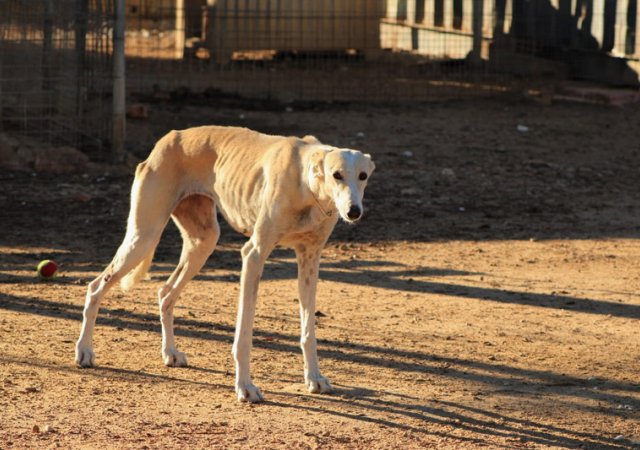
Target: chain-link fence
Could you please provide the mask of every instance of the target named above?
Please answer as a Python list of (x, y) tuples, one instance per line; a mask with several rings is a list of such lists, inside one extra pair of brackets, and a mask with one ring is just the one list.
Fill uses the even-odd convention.
[[(506, 90), (514, 79), (540, 81), (576, 78), (620, 86), (638, 87), (638, 58), (640, 54), (637, 0), (167, 0), (127, 0), (126, 5), (125, 51), (128, 94), (151, 94), (164, 99), (172, 92), (204, 92), (210, 95), (233, 95), (286, 102), (323, 101), (413, 102), (440, 96), (443, 92), (481, 92)], [(115, 0), (1, 0), (0, 5), (0, 106), (2, 127), (39, 135), (46, 140), (63, 139), (83, 145), (110, 145), (112, 122), (111, 80)]]
[(636, 32), (637, 0), (257, 0), (140, 0), (129, 2), (127, 22), (128, 85), (134, 92), (187, 88), (194, 91), (211, 90), (277, 100), (347, 101), (356, 100), (399, 102), (429, 99), (447, 89), (471, 91), (502, 90), (515, 78), (548, 79), (578, 78), (620, 86), (638, 86), (637, 64), (640, 47)]
[(92, 150), (99, 150), (109, 144), (111, 111), (110, 107), (113, 0), (1, 0), (0, 8), (0, 130), (17, 131), (50, 143), (65, 143)]
[[(128, 80), (132, 92), (175, 90), (181, 88), (281, 101), (355, 101), (396, 102), (428, 99), (448, 85), (460, 89), (462, 82), (495, 83), (501, 76), (490, 72), (478, 61), (469, 59), (474, 67), (467, 67), (467, 55), (473, 50), (474, 40), (472, 31), (445, 33), (437, 37), (439, 48), (412, 48), (412, 43), (424, 45), (424, 39), (407, 18), (407, 2), (396, 2), (395, 7), (380, 0), (322, 0), (224, 1), (151, 1), (129, 2), (127, 25)], [(487, 53), (489, 39), (482, 35), (480, 51)]]

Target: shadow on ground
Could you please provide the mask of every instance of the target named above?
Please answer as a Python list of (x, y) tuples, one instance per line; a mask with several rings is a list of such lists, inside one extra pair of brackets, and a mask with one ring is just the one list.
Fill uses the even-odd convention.
[[(270, 400), (261, 406), (317, 412), (417, 433), (427, 433), (444, 437), (453, 437), (445, 432), (429, 430), (419, 425), (423, 422), (451, 426), (473, 432), (475, 437), (454, 437), (472, 443), (493, 443), (492, 438), (499, 437), (519, 443), (529, 442), (540, 445), (605, 449), (625, 448), (623, 444), (617, 445), (601, 434), (580, 432), (563, 427), (515, 417), (496, 410), (482, 401), (485, 396), (506, 395), (525, 401), (547, 396), (555, 402), (577, 410), (596, 408), (584, 404), (584, 400), (597, 400), (599, 414), (621, 414), (614, 406), (624, 404), (636, 410), (640, 408), (640, 403), (630, 396), (640, 388), (637, 384), (604, 379), (593, 380), (563, 375), (550, 370), (525, 369), (508, 365), (461, 358), (436, 356), (428, 353), (332, 340), (319, 340), (320, 358), (359, 364), (364, 368), (384, 366), (395, 371), (400, 375), (413, 374), (417, 384), (429, 381), (422, 377), (434, 376), (470, 381), (478, 387), (476, 406), (435, 399), (427, 400), (416, 397), (353, 386), (337, 385), (334, 393), (326, 396), (306, 396), (279, 391), (265, 392)], [(213, 389), (233, 392), (233, 380), (223, 384), (203, 382), (189, 372), (224, 373), (214, 369), (194, 367), (179, 369), (172, 376), (100, 366), (94, 369), (82, 370), (83, 376), (138, 381), (195, 384)], [(82, 307), (67, 303), (53, 302), (40, 298), (3, 295), (0, 301), (1, 309), (77, 321), (82, 321)], [(99, 325), (130, 330), (156, 332), (160, 340), (160, 328), (157, 316), (118, 309), (102, 308), (98, 321)], [(231, 348), (234, 329), (227, 325), (192, 319), (177, 319), (176, 335), (225, 343)], [(298, 336), (256, 329), (254, 346), (274, 352), (299, 352)], [(69, 354), (69, 366), (39, 360), (0, 356), (0, 362), (64, 372), (75, 372), (80, 370), (71, 365), (73, 355)]]
[[(515, 304), (635, 319), (640, 319), (640, 306), (565, 295), (527, 292), (472, 286), (456, 283), (425, 281), (415, 278), (424, 277), (442, 277), (458, 275), (472, 275), (471, 272), (425, 267), (408, 267), (396, 262), (355, 259), (347, 262), (335, 261), (322, 261), (321, 266), (320, 279), (347, 284), (364, 285), (391, 290), (399, 293), (436, 294), (509, 304)], [(0, 283), (32, 283), (36, 274), (26, 276), (15, 275), (15, 272), (33, 270), (33, 261), (38, 259), (39, 254), (27, 252), (17, 254), (7, 253), (0, 256), (0, 263), (3, 269), (0, 273)], [(196, 279), (217, 282), (239, 281), (239, 270), (241, 266), (238, 251), (232, 250), (217, 250), (214, 259), (216, 266), (224, 268), (224, 273), (217, 275), (209, 273), (197, 275)], [(282, 258), (293, 255), (285, 250), (277, 250), (266, 266), (263, 279), (270, 280), (292, 280), (296, 278), (296, 263)], [(73, 260), (68, 253), (60, 253), (69, 263), (64, 267), (65, 271), (94, 273), (102, 271), (105, 267), (97, 265), (93, 260), (77, 261), (82, 255), (73, 255)], [(89, 281), (90, 277), (80, 279), (69, 277), (64, 277), (44, 282), (75, 284)], [(161, 269), (169, 271), (174, 270), (174, 264), (160, 263)]]

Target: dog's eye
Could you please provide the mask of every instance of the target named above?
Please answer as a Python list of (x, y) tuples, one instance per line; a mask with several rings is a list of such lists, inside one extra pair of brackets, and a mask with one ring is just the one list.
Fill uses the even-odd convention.
[(367, 174), (365, 172), (361, 172), (359, 175), (359, 180), (366, 180), (367, 178)]
[(334, 171), (333, 176), (336, 180), (342, 180), (343, 178), (343, 177), (339, 172), (335, 172)]

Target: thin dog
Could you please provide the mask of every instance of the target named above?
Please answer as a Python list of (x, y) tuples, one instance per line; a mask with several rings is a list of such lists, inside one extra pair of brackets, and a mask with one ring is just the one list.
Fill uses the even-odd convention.
[(253, 384), (250, 373), (250, 356), (257, 291), (265, 262), (276, 244), (295, 249), (298, 266), (298, 282), (305, 383), (312, 394), (331, 391), (331, 384), (319, 371), (315, 332), (315, 298), (321, 252), (339, 217), (350, 224), (359, 220), (363, 213), (362, 200), (367, 181), (375, 167), (369, 155), (353, 150), (336, 148), (321, 144), (313, 135), (300, 138), (265, 135), (245, 128), (205, 126), (168, 133), (158, 141), (147, 160), (138, 165), (132, 187), (130, 212), (125, 236), (112, 261), (102, 273), (88, 285), (81, 332), (76, 348), (76, 363), (83, 368), (96, 364), (92, 344), (96, 318), (100, 303), (107, 291), (119, 281), (123, 289), (127, 290), (144, 277), (151, 264), (155, 248), (170, 217), (181, 232), (183, 246), (178, 266), (158, 293), (162, 331), (162, 356), (166, 366), (187, 366), (186, 355), (177, 349), (174, 336), (173, 311), (180, 292), (201, 268), (216, 246), (220, 232), (216, 212), (218, 208), (232, 227), (250, 238), (241, 249), (242, 259), (241, 286), (233, 350), (236, 367), (235, 389), (239, 400), (253, 402), (264, 400), (260, 389)]

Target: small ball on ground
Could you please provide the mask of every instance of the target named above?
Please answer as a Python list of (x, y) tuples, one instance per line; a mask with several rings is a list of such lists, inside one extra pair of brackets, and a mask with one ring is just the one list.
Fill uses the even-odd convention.
[(37, 269), (37, 273), (40, 278), (47, 279), (54, 277), (57, 274), (58, 266), (56, 262), (52, 260), (43, 260), (38, 264)]

